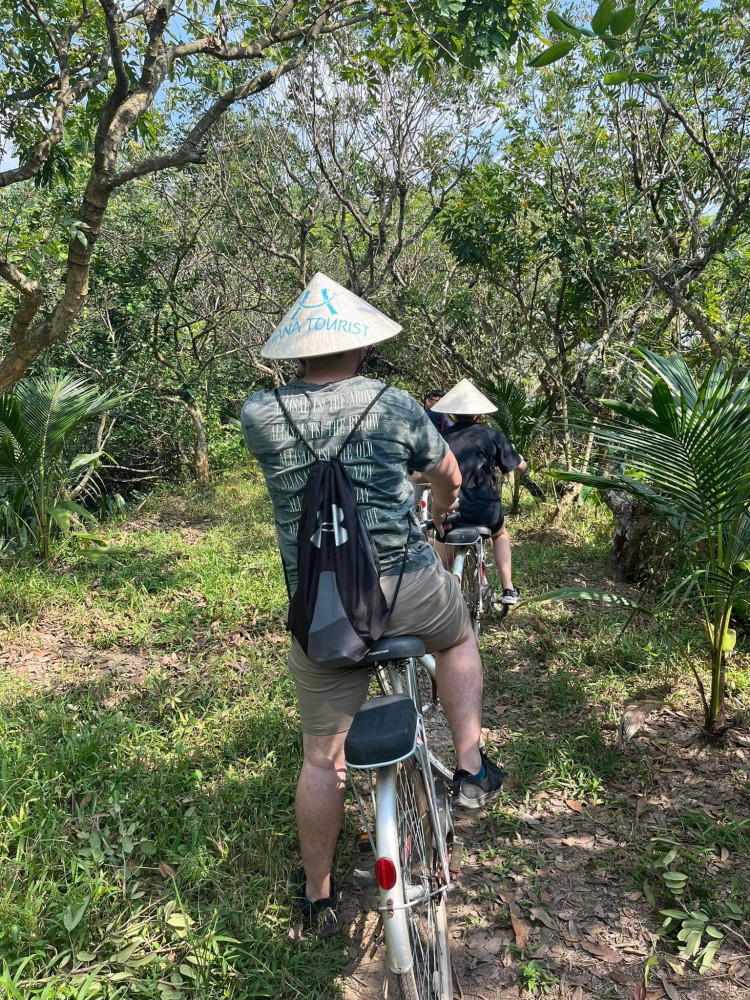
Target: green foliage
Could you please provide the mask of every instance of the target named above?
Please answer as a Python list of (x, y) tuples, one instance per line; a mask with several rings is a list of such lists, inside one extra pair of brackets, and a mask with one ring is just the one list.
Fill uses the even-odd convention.
[(716, 363), (698, 386), (681, 356), (666, 358), (643, 351), (637, 369), (634, 401), (606, 400), (603, 405), (616, 415), (612, 417), (581, 417), (577, 422), (581, 429), (592, 432), (598, 445), (608, 451), (609, 474), (555, 473), (558, 478), (605, 490), (622, 490), (650, 508), (676, 535), (687, 569), (672, 595), (681, 607), (690, 595), (698, 596), (703, 613), (703, 622), (711, 653), (711, 698), (706, 699), (701, 685), (708, 730), (724, 726), (724, 673), (726, 657), (733, 649), (735, 638), (729, 624), (735, 602), (750, 597), (750, 434), (750, 374), (737, 379)]
[(13, 526), (17, 539), (30, 545), (45, 559), (49, 558), (55, 536), (71, 533), (80, 540), (94, 540), (94, 536), (80, 529), (83, 522), (95, 527), (95, 521), (82, 506), (70, 498), (71, 489), (90, 467), (96, 467), (103, 453), (78, 454), (69, 461), (64, 456), (65, 441), (86, 421), (105, 412), (118, 402), (110, 393), (100, 393), (86, 381), (70, 375), (49, 375), (20, 383), (13, 391), (0, 396), (0, 497), (7, 527)]
[(744, 910), (732, 900), (717, 901), (700, 877), (700, 859), (695, 853), (675, 842), (669, 842), (669, 849), (663, 853), (663, 844), (655, 840), (656, 848), (651, 854), (649, 866), (649, 878), (644, 887), (647, 897), (663, 919), (659, 934), (662, 938), (678, 949), (682, 958), (693, 963), (700, 974), (707, 974), (726, 936), (727, 924), (741, 924), (744, 918)]
[(590, 601), (633, 610), (644, 610), (641, 605), (623, 595), (595, 588), (585, 587), (565, 587), (535, 595), (524, 600), (522, 604), (535, 604), (556, 601)]
[(574, 41), (561, 41), (551, 44), (548, 48), (528, 62), (528, 65), (533, 68), (539, 68), (547, 66), (565, 57), (571, 50), (574, 46)]
[(523, 388), (506, 375), (477, 381), (480, 388), (498, 409), (490, 417), (508, 439), (513, 442), (517, 450), (526, 458), (545, 428), (547, 406), (545, 399), (538, 397), (529, 397)]
[(596, 52), (602, 63), (617, 68), (604, 75), (604, 83), (611, 86), (625, 84), (653, 84), (668, 80), (687, 66), (707, 58), (710, 52), (706, 45), (707, 36), (715, 35), (720, 26), (727, 26), (729, 36), (741, 25), (741, 16), (733, 26), (731, 13), (722, 7), (697, 5), (687, 0), (668, 5), (660, 4), (631, 3), (617, 9), (615, 0), (601, 0), (593, 15), (589, 26), (578, 24), (556, 11), (548, 11), (547, 22), (554, 32), (569, 36), (565, 42), (552, 41), (547, 48), (528, 61), (528, 67), (539, 68), (556, 62), (572, 52), (584, 59), (590, 58), (592, 52)]
[(543, 996), (549, 994), (558, 981), (557, 977), (536, 960), (519, 963), (519, 968), (524, 989), (533, 996)]

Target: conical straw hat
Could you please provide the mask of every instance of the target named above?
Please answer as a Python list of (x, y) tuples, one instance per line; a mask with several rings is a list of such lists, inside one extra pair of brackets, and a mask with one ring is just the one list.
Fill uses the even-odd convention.
[(260, 351), (263, 357), (281, 359), (316, 357), (373, 345), (398, 334), (402, 327), (365, 301), (318, 271)]
[(441, 413), (449, 413), (461, 415), (476, 415), (492, 413), (497, 411), (497, 407), (479, 390), (467, 379), (463, 379), (431, 407), (432, 412)]

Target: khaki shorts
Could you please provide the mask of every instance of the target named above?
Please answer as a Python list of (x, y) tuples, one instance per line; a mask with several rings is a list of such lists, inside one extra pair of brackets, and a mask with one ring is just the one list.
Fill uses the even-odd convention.
[[(429, 566), (404, 575), (392, 617), (385, 635), (414, 635), (421, 638), (427, 652), (437, 652), (452, 647), (461, 641), (470, 625), (468, 612), (455, 577), (444, 570), (437, 560)], [(326, 736), (348, 731), (355, 714), (366, 699), (370, 674), (366, 667), (326, 667), (311, 661), (293, 638), (288, 663), (296, 684), (302, 731), (310, 735)], [(389, 604), (399, 576), (381, 577), (381, 586)]]

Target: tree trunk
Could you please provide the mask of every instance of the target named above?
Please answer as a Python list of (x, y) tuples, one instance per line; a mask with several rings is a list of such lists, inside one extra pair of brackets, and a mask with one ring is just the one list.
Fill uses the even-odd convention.
[(191, 420), (194, 435), (192, 459), (192, 469), (195, 479), (201, 483), (208, 483), (211, 479), (207, 440), (202, 412), (198, 403), (194, 398), (186, 399), (179, 397), (169, 397), (170, 401), (179, 404), (185, 411)]
[(715, 649), (712, 652), (712, 678), (709, 708), (706, 714), (705, 724), (707, 732), (713, 734), (720, 734), (726, 726), (725, 699), (726, 671), (726, 653)]
[(614, 530), (611, 551), (614, 579), (618, 582), (632, 582), (635, 578), (639, 567), (641, 544), (648, 530), (652, 513), (650, 509), (634, 500), (624, 493), (613, 491), (601, 491), (602, 499), (613, 514)]
[(516, 470), (512, 473), (513, 479), (512, 496), (511, 507), (508, 513), (512, 515), (518, 514), (521, 482), (520, 473)]
[(193, 424), (194, 434), (193, 463), (195, 479), (201, 483), (208, 483), (210, 479), (210, 468), (206, 433), (202, 413), (196, 401), (193, 400), (185, 405), (186, 410)]

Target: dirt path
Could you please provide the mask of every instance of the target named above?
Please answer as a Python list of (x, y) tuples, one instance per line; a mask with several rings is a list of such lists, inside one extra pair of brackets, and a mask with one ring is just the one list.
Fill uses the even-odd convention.
[[(717, 750), (688, 744), (695, 729), (685, 717), (667, 709), (652, 714), (626, 752), (626, 761), (647, 770), (649, 793), (640, 795), (627, 772), (609, 786), (609, 807), (542, 793), (527, 801), (515, 791), (503, 801), (501, 818), (457, 817), (457, 828), (469, 849), (457, 889), (450, 897), (452, 952), (457, 981), (455, 996), (471, 1000), (515, 1000), (536, 996), (585, 1000), (661, 1000), (748, 1000), (750, 996), (750, 954), (739, 936), (728, 936), (709, 974), (699, 977), (657, 936), (659, 922), (646, 895), (659, 891), (659, 872), (652, 864), (671, 847), (671, 826), (680, 814), (713, 818), (749, 816), (746, 791), (733, 780), (737, 767), (750, 763), (750, 743)], [(383, 996), (383, 949), (377, 945), (379, 931), (374, 890), (353, 881), (344, 887), (344, 910), (350, 963), (345, 995), (350, 1000), (366, 1000)], [(706, 879), (733, 877), (738, 887), (750, 885), (750, 858), (728, 847), (696, 847)], [(510, 709), (516, 717), (489, 733), (490, 742), (500, 746), (509, 739), (509, 730), (524, 724), (524, 708)], [(646, 962), (654, 952), (661, 957), (649, 972), (648, 989), (642, 987)]]

